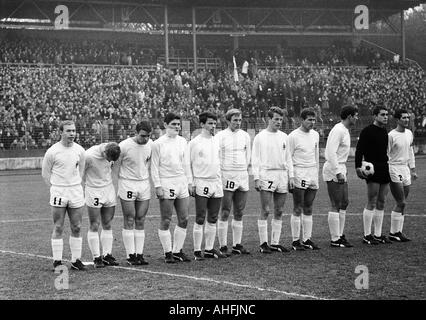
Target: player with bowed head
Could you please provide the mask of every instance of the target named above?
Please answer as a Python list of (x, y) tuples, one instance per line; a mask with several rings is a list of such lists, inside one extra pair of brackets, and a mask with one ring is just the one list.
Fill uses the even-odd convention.
[[(89, 247), (93, 257), (95, 268), (101, 268), (107, 265), (112, 266), (118, 265), (112, 254), (113, 235), (111, 225), (114, 216), (116, 203), (116, 193), (113, 185), (111, 168), (120, 155), (120, 148), (118, 144), (113, 142), (93, 146), (85, 152), (85, 168), (83, 178), (85, 182), (85, 196), (89, 219), (90, 224), (87, 236)], [(100, 254), (100, 245), (98, 232), (100, 223), (102, 224), (101, 239), (103, 254)]]

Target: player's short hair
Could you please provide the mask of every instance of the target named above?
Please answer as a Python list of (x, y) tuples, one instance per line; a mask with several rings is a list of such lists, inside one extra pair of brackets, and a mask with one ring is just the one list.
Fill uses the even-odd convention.
[(59, 126), (59, 130), (62, 132), (65, 125), (75, 125), (75, 122), (72, 120), (65, 120), (61, 122)]
[(142, 130), (147, 131), (145, 132), (150, 133), (152, 131), (152, 127), (149, 121), (140, 121), (136, 126), (136, 133), (138, 133)]
[(214, 113), (208, 112), (203, 112), (199, 114), (199, 122), (205, 124), (208, 118), (209, 118), (213, 119), (217, 121), (217, 117)]
[(373, 113), (374, 116), (377, 116), (380, 112), (382, 110), (388, 111), (388, 109), (383, 105), (376, 105), (373, 109), (372, 113)]
[(402, 114), (407, 113), (408, 115), (408, 111), (404, 109), (397, 109), (396, 111), (395, 109), (394, 116), (393, 114), (394, 118), (399, 119), (401, 119), (402, 115)]
[(172, 121), (175, 120), (179, 120), (182, 118), (177, 114), (171, 112), (169, 113), (165, 116), (164, 121), (167, 125), (168, 124)]
[(316, 115), (315, 111), (311, 108), (304, 108), (301, 112), (301, 114), (300, 115), (303, 120), (306, 120), (307, 117), (310, 116), (316, 117)]
[(342, 107), (340, 114), (341, 119), (344, 120), (348, 118), (348, 116), (355, 116), (355, 114), (359, 112), (357, 107), (349, 105), (346, 105)]
[(240, 115), (242, 114), (241, 110), (235, 108), (231, 108), (233, 109), (228, 110), (225, 115), (225, 119), (228, 121), (232, 121), (231, 120), (234, 115)]
[(119, 158), (121, 151), (120, 147), (119, 146), (116, 142), (110, 142), (106, 144), (105, 149), (105, 153), (108, 159), (115, 161)]
[(280, 114), (278, 115), (283, 116), (284, 114), (283, 110), (281, 108), (274, 106), (269, 109), (267, 114), (270, 119), (272, 119), (274, 114), (275, 113)]

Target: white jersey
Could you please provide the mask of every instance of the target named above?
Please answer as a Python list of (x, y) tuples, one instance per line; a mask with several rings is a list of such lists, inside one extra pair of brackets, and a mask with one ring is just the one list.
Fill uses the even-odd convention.
[(292, 157), (293, 166), (306, 168), (313, 167), (319, 167), (319, 135), (317, 131), (313, 130), (309, 130), (309, 132), (304, 132), (299, 127), (290, 133), (288, 137), (289, 146), (289, 150)]
[(119, 145), (121, 150), (119, 160), (118, 158), (117, 164), (119, 167), (119, 172), (118, 176), (120, 179), (133, 180), (145, 180), (149, 178), (149, 169), (151, 158), (153, 141), (150, 138), (147, 143), (143, 145), (139, 144), (131, 137), (119, 143)]
[(89, 187), (99, 188), (108, 186), (108, 185), (112, 184), (111, 169), (114, 163), (106, 160), (102, 153), (105, 149), (107, 142), (99, 145), (93, 146), (85, 152), (85, 185)]
[(60, 141), (53, 145), (47, 150), (42, 162), (42, 175), (45, 180), (50, 182), (52, 186), (68, 187), (73, 186), (80, 185), (82, 181), (82, 177), (85, 164), (85, 149), (75, 142), (69, 147), (64, 146)]
[(220, 166), (219, 145), (217, 139), (214, 137), (205, 137), (200, 134), (190, 141), (188, 145), (189, 146), (190, 162), (192, 173), (193, 178), (204, 179), (216, 179), (221, 177)]
[(334, 175), (340, 174), (338, 165), (346, 163), (349, 155), (351, 142), (349, 130), (340, 122), (333, 127), (328, 136), (325, 151), (325, 157), (327, 164)]
[(160, 179), (165, 179), (186, 176), (188, 184), (192, 182), (192, 176), (190, 170), (189, 156), (188, 151), (187, 142), (184, 137), (178, 136), (172, 138), (165, 134), (153, 142), (152, 151), (151, 171), (154, 187), (160, 187), (161, 183)]
[(289, 176), (293, 178), (293, 168), (291, 156), (288, 150), (288, 135), (282, 131), (272, 132), (265, 129), (255, 136), (253, 143), (252, 158), (251, 156), (253, 175), (255, 180), (259, 179), (260, 171), (265, 170), (289, 170)]
[(228, 128), (215, 135), (218, 140), (220, 152), (221, 171), (247, 171), (251, 156), (251, 146), (250, 137), (248, 133), (240, 129), (233, 132)]
[(413, 135), (411, 130), (405, 128), (404, 132), (400, 132), (394, 129), (389, 132), (388, 137), (388, 155), (389, 159), (388, 163), (391, 165), (407, 165), (411, 168), (415, 168), (415, 160), (413, 148), (412, 146), (413, 142)]

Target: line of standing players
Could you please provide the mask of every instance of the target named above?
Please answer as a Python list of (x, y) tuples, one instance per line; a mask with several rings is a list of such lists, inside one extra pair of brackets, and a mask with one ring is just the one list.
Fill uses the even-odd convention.
[[(62, 264), (64, 219), (68, 212), (71, 230), (69, 241), (71, 252), (71, 269), (84, 270), (88, 267), (81, 262), (82, 237), (80, 232), (85, 203), (88, 209), (90, 225), (87, 237), (95, 268), (119, 264), (112, 254), (113, 238), (111, 223), (114, 217), (117, 195), (120, 200), (123, 213), (122, 237), (128, 265), (145, 265), (149, 262), (144, 258), (145, 220), (149, 207), (152, 184), (160, 206), (160, 220), (158, 235), (166, 263), (187, 262), (193, 260), (182, 250), (187, 233), (189, 196), (195, 197), (195, 219), (193, 229), (194, 260), (227, 258), (234, 254), (251, 254), (242, 244), (243, 217), (249, 189), (249, 165), (251, 164), (255, 188), (260, 194), (261, 211), (257, 221), (261, 253), (284, 252), (290, 251), (280, 243), (284, 206), (288, 192), (293, 194), (293, 213), (290, 219), (292, 250), (320, 250), (319, 246), (312, 241), (312, 216), (314, 199), (319, 188), (319, 134), (313, 130), (317, 115), (310, 108), (301, 111), (301, 125), (288, 135), (281, 131), (283, 112), (279, 107), (272, 107), (268, 113), (268, 127), (256, 135), (252, 146), (249, 134), (241, 129), (242, 115), (239, 109), (231, 109), (226, 114), (228, 128), (215, 134), (217, 119), (215, 114), (204, 112), (199, 115), (201, 133), (189, 142), (180, 136), (181, 120), (177, 114), (170, 113), (164, 118), (165, 134), (153, 142), (150, 138), (152, 129), (149, 122), (142, 121), (136, 125), (136, 134), (119, 143), (104, 143), (85, 150), (74, 142), (76, 132), (74, 121), (64, 121), (60, 126), (61, 140), (48, 149), (43, 159), (42, 176), (50, 188), (50, 202), (54, 225), (51, 241), (54, 268)], [(374, 122), (361, 131), (355, 154), (356, 174), (367, 183), (368, 201), (363, 213), (364, 234), (363, 243), (370, 245), (395, 241), (405, 242), (410, 240), (402, 233), (405, 204), (412, 178), (416, 179), (412, 132), (408, 129), (409, 115), (406, 110), (396, 110), (397, 127), (388, 134), (386, 130), (388, 111), (384, 106), (376, 106), (373, 112)], [(327, 140), (322, 176), (326, 183), (331, 205), (328, 220), (332, 247), (353, 247), (344, 235), (346, 209), (349, 203), (346, 163), (350, 152), (350, 128), (355, 125), (358, 115), (357, 107), (345, 106), (341, 110), (341, 121), (332, 128)], [(391, 228), (389, 238), (382, 234), (383, 208), (389, 186), (396, 203), (391, 214)], [(360, 166), (363, 160), (373, 163), (375, 171), (373, 175), (367, 177)], [(228, 247), (228, 222), (231, 211), (232, 246)], [(178, 221), (171, 236), (170, 224), (174, 210)], [(271, 236), (268, 242), (268, 217), (272, 212)], [(118, 189), (116, 193), (113, 183), (113, 176), (118, 176)], [(217, 234), (219, 245), (217, 250), (214, 245)], [(205, 237), (204, 251), (200, 246)]]

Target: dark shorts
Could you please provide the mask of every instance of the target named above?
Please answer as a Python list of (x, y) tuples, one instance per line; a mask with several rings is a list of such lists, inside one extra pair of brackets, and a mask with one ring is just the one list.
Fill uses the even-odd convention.
[(373, 182), (381, 184), (386, 184), (391, 182), (391, 180), (389, 172), (389, 168), (388, 163), (373, 163), (375, 173), (370, 177), (366, 178), (367, 183)]

